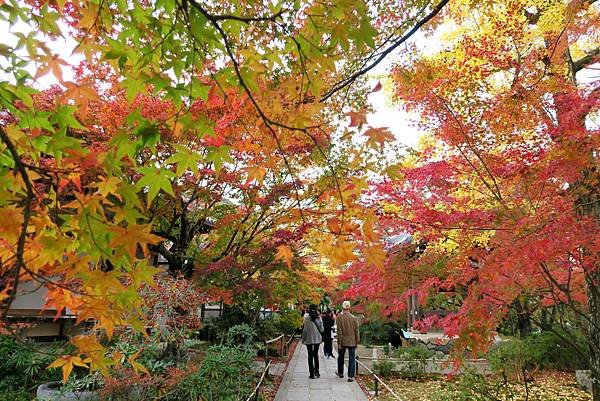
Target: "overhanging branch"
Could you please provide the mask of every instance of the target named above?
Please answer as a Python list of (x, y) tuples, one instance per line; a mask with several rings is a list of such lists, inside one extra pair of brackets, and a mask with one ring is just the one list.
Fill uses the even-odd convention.
[(331, 88), (321, 97), (320, 102), (323, 102), (332, 97), (336, 93), (355, 82), (360, 77), (368, 72), (378, 65), (382, 61), (391, 53), (402, 44), (412, 37), (420, 28), (426, 24), (438, 14), (449, 1), (450, 0), (443, 0), (437, 4), (429, 14), (420, 20), (405, 34), (395, 41), (392, 41), (390, 46), (386, 50), (382, 51), (376, 59), (362, 68), (337, 83)]

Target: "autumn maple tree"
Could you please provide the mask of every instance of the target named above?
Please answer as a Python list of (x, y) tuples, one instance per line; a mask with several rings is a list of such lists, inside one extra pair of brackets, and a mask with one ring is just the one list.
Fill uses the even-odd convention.
[(600, 146), (597, 119), (599, 96), (598, 82), (589, 78), (589, 69), (598, 59), (598, 10), (590, 1), (530, 2), (516, 0), (482, 4), (459, 2), (446, 9), (442, 50), (423, 55), (416, 47), (406, 49), (414, 61), (398, 63), (391, 74), (396, 102), (421, 115), (420, 127), (427, 132), (418, 151), (403, 155), (396, 176), (377, 184), (378, 199), (372, 203), (379, 211), (381, 224), (391, 233), (410, 232), (417, 242), (390, 251), (385, 270), (373, 269), (360, 260), (345, 274), (355, 282), (345, 294), (363, 296), (385, 306), (384, 313), (404, 312), (408, 297), (417, 295), (422, 302), (436, 295), (451, 313), (444, 318), (429, 318), (426, 323), (441, 325), (449, 336), (459, 336), (455, 352), (486, 350), (500, 323), (510, 310), (517, 311), (524, 334), (536, 311), (548, 310), (558, 305), (568, 308), (586, 335), (589, 349), (578, 350), (589, 357), (592, 372), (594, 400), (600, 399), (600, 326), (599, 193), (598, 150)]

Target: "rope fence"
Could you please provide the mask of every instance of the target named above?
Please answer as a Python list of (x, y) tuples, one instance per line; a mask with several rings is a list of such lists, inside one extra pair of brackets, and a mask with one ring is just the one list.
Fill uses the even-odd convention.
[(356, 372), (358, 375), (358, 368), (359, 364), (361, 366), (368, 372), (372, 375), (374, 379), (375, 391), (375, 396), (378, 397), (378, 391), (379, 393), (378, 384), (379, 382), (395, 399), (399, 401), (403, 401), (403, 399), (398, 396), (393, 390), (378, 377), (375, 373), (359, 360), (358, 356), (356, 356)]

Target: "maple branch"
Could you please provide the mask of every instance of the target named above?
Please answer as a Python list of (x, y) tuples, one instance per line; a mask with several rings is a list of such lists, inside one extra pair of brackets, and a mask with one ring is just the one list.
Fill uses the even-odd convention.
[(313, 135), (307, 132), (307, 134), (312, 141), (316, 145), (319, 152), (323, 157), (331, 171), (335, 186), (337, 191), (340, 198), (341, 212), (341, 217), (340, 232), (334, 234), (342, 235), (342, 228), (344, 223), (345, 213), (345, 208), (343, 195), (341, 186), (334, 168), (332, 164), (329, 161), (320, 145), (316, 139)]
[(413, 36), (420, 28), (426, 24), (438, 14), (449, 1), (450, 0), (443, 0), (437, 4), (429, 14), (420, 20), (404, 35), (397, 40), (393, 42), (393, 44), (385, 50), (381, 52), (379, 56), (372, 62), (336, 84), (331, 88), (321, 97), (319, 101), (323, 102), (332, 97), (336, 93), (347, 86), (351, 85), (357, 79), (371, 70), (375, 67), (397, 48)]
[[(542, 269), (543, 275), (542, 277), (546, 276), (546, 281), (549, 285), (552, 294), (554, 295), (553, 288), (557, 288), (565, 295), (568, 302), (567, 303), (561, 302), (570, 308), (578, 315), (588, 322), (588, 324), (596, 330), (600, 331), (600, 327), (584, 312), (580, 309), (575, 306), (576, 302), (572, 298), (571, 290), (567, 285), (559, 283), (549, 270), (545, 262), (541, 262), (540, 265)], [(560, 301), (560, 298), (557, 299)]]
[(93, 24), (88, 27), (90, 28), (85, 29), (85, 33), (82, 38), (78, 43), (73, 50), (72, 54), (74, 54), (77, 50), (78, 52), (79, 47), (83, 44), (84, 40), (88, 39), (93, 29), (97, 28), (98, 21), (101, 20), (101, 15), (105, 0), (100, 0), (99, 4), (98, 5), (98, 9), (94, 18)]
[(15, 265), (13, 267), (11, 287), (8, 297), (2, 302), (5, 306), (0, 313), (0, 322), (4, 321), (8, 312), (10, 306), (16, 297), (20, 274), (21, 270), (26, 268), (24, 257), (24, 253), (27, 236), (27, 230), (32, 213), (32, 203), (35, 196), (34, 188), (26, 170), (26, 167), (22, 161), (20, 156), (15, 146), (6, 132), (0, 125), (0, 138), (6, 145), (11, 155), (15, 165), (14, 168), (21, 177), (25, 185), (27, 194), (25, 199), (25, 203), (23, 211), (23, 221), (17, 244)]
[(506, 208), (497, 182), (494, 176), (481, 156), (474, 148), (461, 122), (452, 109), (445, 98), (439, 95), (435, 92), (431, 91), (432, 94), (441, 101), (452, 118), (458, 126), (459, 130), (463, 136), (468, 147), (482, 164), (488, 175), (491, 179), (495, 189), (495, 192), (494, 190), (468, 157), (464, 154), (463, 150), (458, 146), (457, 147), (461, 154), (469, 164), (473, 168), (484, 184), (492, 193), (501, 205)]
[[(247, 24), (251, 22), (275, 22), (279, 18), (285, 13), (292, 10), (283, 9), (278, 12), (274, 14), (267, 16), (255, 16), (247, 17), (239, 16), (231, 14), (212, 15), (212, 19), (216, 21), (233, 20), (243, 22)], [(192, 0), (191, 3), (195, 6), (196, 1)]]
[[(320, 129), (322, 127), (316, 126), (310, 126), (302, 128), (286, 125), (274, 120), (267, 116), (258, 103), (251, 91), (248, 87), (241, 73), (239, 63), (234, 55), (227, 35), (218, 23), (219, 19), (218, 16), (212, 15), (205, 10), (197, 1), (193, 0), (190, 2), (199, 12), (207, 18), (222, 38), (227, 54), (233, 65), (236, 76), (241, 86), (276, 142), (279, 151), (286, 167), (293, 181), (295, 181), (294, 174), (280, 139), (272, 126), (275, 126), (293, 131), (300, 131), (307, 135), (317, 146), (322, 155), (327, 158), (314, 137), (308, 130), (314, 128)], [(345, 211), (341, 188), (334, 170), (332, 168), (332, 172), (337, 189), (340, 196), (340, 201), (342, 205), (342, 213), (341, 218), (344, 219)], [(300, 199), (298, 186), (294, 184), (295, 195), (300, 215), (303, 221), (306, 221)], [(304, 54), (300, 45), (294, 37), (290, 36), (297, 46), (299, 51), (301, 62), (304, 66)], [(310, 79), (307, 75), (308, 84), (310, 83)]]
[(83, 212), (87, 227), (88, 227), (90, 236), (92, 242), (100, 252), (104, 254), (107, 258), (109, 261), (112, 256), (105, 249), (100, 246), (96, 240), (94, 233), (89, 220), (89, 214), (85, 211), (85, 206), (82, 201), (78, 198), (76, 198), (77, 202), (80, 204), (82, 212)]
[(432, 228), (440, 231), (445, 230), (451, 230), (474, 231), (514, 231), (510, 228), (500, 227), (484, 227), (462, 226), (443, 226), (432, 223), (425, 222), (421, 220), (419, 221), (412, 220), (401, 215), (397, 214), (397, 212), (388, 211), (384, 213), (387, 215), (392, 215), (396, 218), (404, 221), (411, 224), (416, 225), (420, 225)]
[(578, 72), (592, 64), (598, 62), (598, 58), (600, 55), (600, 48), (596, 48), (586, 53), (586, 55), (579, 59), (573, 62), (573, 71)]

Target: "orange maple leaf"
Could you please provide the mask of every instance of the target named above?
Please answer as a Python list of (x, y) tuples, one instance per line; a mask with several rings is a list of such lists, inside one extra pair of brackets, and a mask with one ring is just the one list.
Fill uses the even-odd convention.
[(350, 112), (347, 114), (350, 118), (350, 122), (349, 126), (352, 127), (356, 127), (360, 128), (362, 125), (367, 123), (366, 110), (362, 110), (354, 112)]
[(50, 364), (46, 369), (57, 368), (62, 368), (62, 379), (63, 383), (66, 383), (71, 373), (74, 366), (78, 366), (88, 368), (88, 366), (81, 358), (77, 356), (67, 355), (63, 355)]
[(395, 136), (390, 132), (388, 128), (384, 127), (377, 128), (369, 127), (363, 134), (368, 137), (367, 143), (373, 148), (382, 147), (386, 142), (395, 140)]
[(246, 184), (248, 184), (255, 180), (260, 184), (262, 185), (265, 176), (267, 172), (268, 171), (264, 168), (259, 166), (250, 166), (243, 169), (247, 172), (247, 177)]
[(132, 259), (136, 259), (136, 253), (138, 245), (144, 250), (148, 244), (153, 244), (162, 240), (162, 238), (150, 233), (152, 225), (149, 224), (145, 225), (130, 225), (127, 227), (112, 227), (108, 230), (116, 234), (115, 236), (109, 245), (118, 248), (124, 248)]
[(70, 65), (64, 60), (60, 58), (58, 54), (51, 54), (47, 52), (45, 56), (38, 56), (37, 61), (41, 64), (38, 68), (36, 73), (34, 77), (36, 80), (51, 71), (56, 78), (62, 83), (63, 82), (63, 78), (61, 65), (66, 66)]
[(341, 230), (341, 223), (339, 219), (335, 217), (334, 217), (327, 220), (326, 224), (329, 229), (332, 233), (339, 234)]

